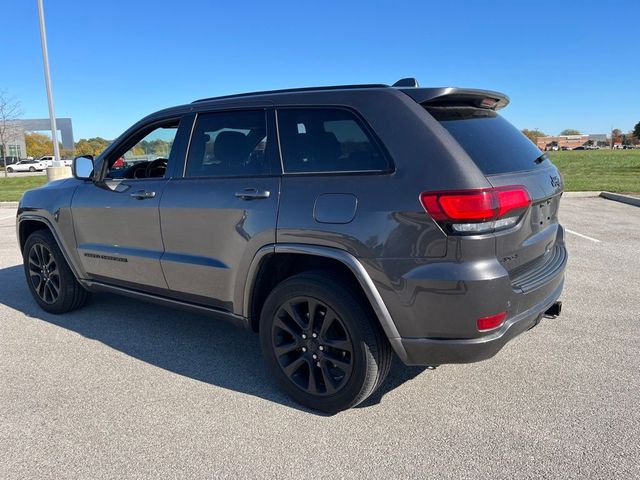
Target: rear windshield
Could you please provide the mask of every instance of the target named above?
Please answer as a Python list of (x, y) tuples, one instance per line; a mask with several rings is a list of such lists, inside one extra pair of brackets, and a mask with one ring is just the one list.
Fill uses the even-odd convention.
[(546, 165), (548, 161), (546, 156), (526, 137), (516, 128), (494, 111), (485, 109), (469, 107), (427, 107), (428, 112), (452, 135), (473, 160), (485, 175), (497, 174), (539, 168)]

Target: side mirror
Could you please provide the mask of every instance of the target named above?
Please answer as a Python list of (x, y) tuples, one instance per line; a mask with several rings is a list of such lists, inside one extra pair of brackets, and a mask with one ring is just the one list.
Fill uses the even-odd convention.
[(93, 156), (89, 155), (85, 156), (81, 156), (74, 158), (72, 165), (72, 172), (74, 177), (81, 180), (92, 180), (93, 173), (94, 167), (94, 161)]

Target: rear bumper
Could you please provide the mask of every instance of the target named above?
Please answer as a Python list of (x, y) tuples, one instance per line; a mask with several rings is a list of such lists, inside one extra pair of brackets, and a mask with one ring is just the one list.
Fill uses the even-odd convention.
[(521, 333), (532, 328), (539, 323), (543, 316), (545, 311), (551, 307), (561, 294), (564, 282), (564, 275), (560, 274), (556, 280), (557, 285), (551, 293), (532, 307), (507, 320), (504, 325), (497, 330), (483, 337), (467, 339), (400, 338), (390, 340), (406, 353), (406, 358), (401, 359), (408, 365), (437, 365), (449, 363), (470, 363), (484, 360), (492, 357), (498, 353), (506, 343)]

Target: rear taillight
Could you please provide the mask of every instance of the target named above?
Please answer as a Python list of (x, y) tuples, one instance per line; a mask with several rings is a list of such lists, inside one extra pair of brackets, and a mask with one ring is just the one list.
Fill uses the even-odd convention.
[(427, 212), (439, 223), (455, 233), (484, 233), (514, 226), (532, 202), (527, 191), (524, 186), (508, 186), (495, 188), (448, 191), (425, 192), (420, 195), (420, 201)]

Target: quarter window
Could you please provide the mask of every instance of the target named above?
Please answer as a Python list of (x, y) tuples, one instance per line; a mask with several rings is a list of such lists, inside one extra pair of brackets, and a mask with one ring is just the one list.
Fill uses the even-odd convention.
[(186, 177), (210, 177), (251, 176), (269, 175), (270, 171), (266, 150), (267, 144), (266, 111), (251, 111), (225, 112), (203, 114), (199, 115), (193, 132), (188, 156), (186, 173)]
[(311, 108), (304, 109), (293, 108), (278, 110), (278, 125), (285, 173), (321, 172), (388, 171), (390, 166), (386, 158), (358, 119), (351, 112), (341, 109)]

